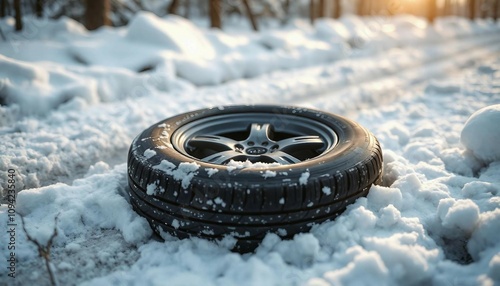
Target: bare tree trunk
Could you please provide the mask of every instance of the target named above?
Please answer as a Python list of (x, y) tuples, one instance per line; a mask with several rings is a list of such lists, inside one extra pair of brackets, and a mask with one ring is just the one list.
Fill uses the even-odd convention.
[(288, 20), (290, 16), (289, 17), (290, 9), (290, 0), (285, 0), (283, 4), (283, 5), (284, 16), (281, 22), (284, 25)]
[(433, 23), (435, 19), (437, 12), (437, 5), (436, 0), (429, 0), (428, 3), (428, 21), (431, 23)]
[(313, 24), (315, 20), (316, 16), (315, 5), (315, 0), (310, 0), (309, 3), (309, 12), (310, 20), (311, 24)]
[(364, 16), (365, 14), (365, 9), (364, 9), (365, 7), (364, 2), (366, 1), (362, 0), (358, 0), (357, 5), (357, 14), (360, 16)]
[(494, 18), (494, 13), (495, 13), (494, 9), (496, 8), (495, 0), (490, 0), (489, 3), (490, 3), (488, 11), (488, 17)]
[(480, 2), (478, 4), (479, 7), (478, 7), (479, 18), (485, 18), (485, 13), (486, 15), (484, 7), (485, 5), (485, 1), (483, 0), (480, 0), (476, 2)]
[(14, 0), (15, 19), (15, 30), (17, 31), (21, 31), (23, 28), (22, 16), (21, 5), (21, 0)]
[(476, 16), (476, 1), (474, 0), (469, 0), (468, 5), (469, 3), (469, 17), (472, 21)]
[(390, 13), (390, 11), (388, 11), (387, 6), (388, 1), (387, 0), (383, 0), (381, 1), (380, 1), (379, 14), (384, 15), (386, 15)]
[(86, 22), (86, 26), (88, 30), (94, 30), (100, 27), (105, 25), (109, 25), (110, 23), (108, 16), (110, 8), (110, 0), (87, 0), (86, 10), (85, 15)]
[(286, 15), (288, 15), (290, 11), (290, 0), (284, 0), (283, 5), (283, 10)]
[(494, 21), (497, 21), (498, 17), (498, 13), (499, 5), (500, 0), (495, 0), (494, 4), (493, 13), (493, 17)]
[(0, 17), (2, 18), (6, 16), (6, 7), (7, 9), (6, 5), (7, 0), (0, 0)]
[(450, 15), (450, 4), (451, 6), (450, 0), (446, 0), (444, 1), (443, 12), (443, 16), (447, 16)]
[(381, 3), (381, 1), (379, 0), (375, 0), (377, 1), (372, 1), (373, 3), (374, 8), (373, 10), (373, 14), (377, 15), (381, 14), (381, 12), (385, 9), (381, 8), (383, 7), (385, 3)]
[(340, 18), (341, 14), (342, 14), (341, 5), (341, 0), (335, 0), (334, 3), (334, 12), (333, 17), (336, 19)]
[(243, 3), (245, 7), (246, 13), (251, 23), (252, 27), (254, 31), (258, 31), (258, 28), (256, 20), (254, 15), (252, 11), (249, 3), (248, 0), (243, 0)]
[(318, 18), (322, 18), (326, 16), (326, 5), (325, 0), (319, 0), (318, 14)]
[(179, 0), (173, 0), (170, 4), (167, 9), (167, 13), (170, 14), (176, 14), (177, 10), (179, 6), (180, 2)]
[(221, 1), (219, 0), (210, 0), (209, 3), (209, 7), (210, 23), (212, 28), (218, 28), (220, 29), (222, 25), (221, 20)]
[(370, 0), (364, 0), (363, 9), (364, 10), (363, 13), (364, 16), (371, 15), (372, 13), (373, 2)]
[(43, 15), (43, 0), (36, 0), (35, 7), (36, 13), (37, 17), (41, 18)]
[(184, 16), (187, 20), (188, 19), (190, 18), (191, 2), (190, 0), (185, 0), (185, 11)]

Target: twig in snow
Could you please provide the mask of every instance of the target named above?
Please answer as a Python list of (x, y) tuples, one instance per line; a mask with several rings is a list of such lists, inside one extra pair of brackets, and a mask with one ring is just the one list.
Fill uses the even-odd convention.
[(45, 245), (43, 245), (37, 240), (30, 235), (26, 229), (24, 220), (24, 216), (20, 216), (23, 230), (28, 240), (29, 241), (36, 245), (40, 257), (44, 258), (46, 268), (49, 275), (50, 281), (53, 286), (57, 285), (54, 275), (50, 266), (50, 252), (52, 244), (54, 239), (58, 234), (57, 229), (57, 225), (58, 215), (54, 218), (55, 223), (54, 226), (54, 230), (51, 236)]

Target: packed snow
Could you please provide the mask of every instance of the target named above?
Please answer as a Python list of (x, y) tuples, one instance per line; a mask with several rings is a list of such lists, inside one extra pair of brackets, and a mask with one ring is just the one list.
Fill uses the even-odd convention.
[(189, 186), (194, 176), (198, 174), (198, 170), (200, 165), (195, 162), (182, 162), (177, 166), (167, 160), (162, 160), (159, 165), (153, 166), (153, 170), (154, 169), (160, 170), (169, 175), (173, 177), (174, 180), (180, 181), (183, 189), (187, 189)]
[[(91, 33), (68, 17), (55, 20), (25, 19), (25, 25), (33, 32), (13, 33), (13, 18), (0, 19), (0, 27), (9, 41), (0, 42), (0, 182), (4, 196), (0, 212), (0, 280), (19, 285), (49, 285), (49, 278), (42, 259), (21, 228), (19, 216), (15, 217), (15, 250), (8, 249), (9, 211), (13, 209), (24, 218), (29, 234), (44, 245), (57, 227), (50, 255), (53, 272), (60, 285), (249, 285), (493, 285), (500, 282), (500, 132), (500, 25), (487, 20), (470, 21), (454, 17), (438, 19), (432, 26), (420, 18), (402, 15), (391, 18), (345, 16), (338, 20), (320, 19), (313, 26), (299, 18), (286, 26), (255, 33), (236, 25), (225, 31), (212, 30), (176, 16), (160, 18), (148, 12), (138, 13), (126, 28), (103, 28)], [(268, 234), (255, 252), (242, 255), (229, 250), (235, 239), (229, 236), (217, 243), (197, 238), (179, 240), (168, 235), (155, 236), (146, 220), (133, 211), (129, 202), (126, 163), (129, 144), (141, 131), (164, 118), (194, 109), (235, 104), (283, 104), (314, 108), (347, 116), (369, 129), (381, 142), (384, 155), (383, 185), (373, 186), (366, 198), (360, 198), (335, 220), (314, 226), (310, 232), (296, 235), (292, 240), (283, 240), (276, 234)], [(217, 169), (201, 169), (194, 161), (177, 165), (164, 161), (155, 167), (170, 173), (187, 188), (197, 172), (217, 173)], [(15, 189), (19, 191), (15, 204), (6, 204), (9, 179), (14, 169)], [(14, 278), (8, 277), (12, 251), (17, 259)], [(230, 163), (227, 171), (251, 167), (247, 162)], [(276, 175), (270, 166), (261, 166), (264, 180)], [(162, 192), (161, 186), (152, 181), (147, 193)], [(147, 150), (144, 158), (153, 158), (157, 151)], [(301, 181), (307, 182), (309, 172), (302, 173)], [(331, 195), (331, 189), (324, 187), (323, 195)], [(220, 198), (213, 203), (225, 204)]]
[[(226, 164), (226, 168), (229, 173), (230, 173), (236, 170), (249, 169), (263, 170), (261, 171), (264, 172), (271, 171), (266, 169), (270, 168), (275, 167), (282, 165), (279, 163), (273, 163), (257, 162), (253, 163), (248, 160), (244, 161), (237, 161), (231, 160)], [(276, 172), (272, 171), (270, 172), (273, 172), (276, 176)]]

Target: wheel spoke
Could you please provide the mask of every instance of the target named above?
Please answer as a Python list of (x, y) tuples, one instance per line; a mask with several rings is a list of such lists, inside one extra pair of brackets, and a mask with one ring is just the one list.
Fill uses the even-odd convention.
[(279, 150), (286, 152), (303, 149), (316, 149), (320, 148), (324, 146), (324, 142), (322, 140), (319, 136), (298, 136), (290, 138), (281, 140), (277, 142), (279, 146)]
[(287, 153), (280, 151), (276, 151), (262, 156), (267, 157), (275, 161), (280, 164), (285, 165), (287, 165), (301, 162), (300, 160), (293, 156)]
[(237, 141), (226, 137), (214, 135), (198, 135), (191, 139), (190, 139), (188, 144), (193, 147), (201, 148), (210, 149), (217, 151), (234, 150)]
[(269, 137), (269, 136), (271, 132), (271, 125), (269, 124), (263, 124), (253, 123), (250, 128), (250, 133), (246, 141), (261, 142), (267, 142), (272, 141)]
[(229, 151), (219, 152), (203, 158), (201, 160), (208, 163), (219, 164), (223, 164), (232, 159), (235, 159), (239, 157), (244, 156), (242, 153), (232, 150), (227, 150)]

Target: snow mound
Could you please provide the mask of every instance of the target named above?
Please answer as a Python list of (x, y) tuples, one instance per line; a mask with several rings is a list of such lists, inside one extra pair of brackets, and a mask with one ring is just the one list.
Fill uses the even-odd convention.
[(156, 45), (184, 54), (207, 59), (215, 57), (215, 50), (210, 42), (200, 30), (189, 21), (180, 17), (171, 15), (164, 20), (149, 12), (141, 12), (132, 20), (128, 28), (128, 32), (126, 36), (129, 40)]
[(17, 104), (21, 107), (21, 111), (26, 114), (37, 115), (44, 114), (52, 110), (76, 97), (82, 98), (89, 103), (94, 103), (98, 101), (98, 97), (96, 93), (96, 82), (86, 82), (80, 78), (65, 72), (64, 69), (49, 69), (15, 60), (0, 55), (0, 103), (7, 104)]
[[(18, 195), (18, 212), (25, 217), (28, 227), (32, 233), (42, 233), (48, 237), (54, 227), (54, 217), (58, 216), (58, 235), (54, 243), (59, 244), (70, 243), (75, 236), (85, 234), (90, 226), (95, 229), (102, 228), (114, 228), (120, 231), (127, 243), (136, 244), (146, 240), (152, 232), (146, 220), (135, 213), (125, 197), (126, 182), (125, 175), (126, 164), (121, 164), (112, 169), (107, 175), (91, 173), (101, 170), (89, 170), (89, 176), (81, 179), (75, 180), (71, 186), (60, 183), (38, 189), (25, 190)], [(94, 168), (106, 169), (110, 168), (104, 163), (98, 163)]]
[(348, 29), (347, 27), (340, 22), (332, 19), (318, 19), (315, 23), (316, 31), (318, 36), (326, 39), (329, 38), (339, 38), (344, 40), (348, 40), (352, 37), (352, 33)]
[(64, 107), (68, 109), (76, 109), (101, 102), (110, 102), (130, 97), (140, 97), (155, 90), (164, 91), (169, 90), (179, 83), (175, 76), (172, 65), (165, 64), (158, 66), (151, 72), (138, 74), (125, 69), (95, 66), (91, 67), (64, 67), (42, 64), (33, 64), (13, 59), (0, 55), (0, 105), (18, 105), (23, 115), (39, 116), (46, 115), (54, 110), (58, 110)]
[(478, 260), (483, 255), (487, 255), (487, 253), (494, 253), (498, 248), (500, 244), (498, 237), (498, 231), (500, 228), (500, 209), (495, 209), (494, 211), (482, 213), (481, 217), (477, 227), (472, 235), (470, 240), (467, 245), (469, 252), (474, 259)]
[(160, 63), (168, 62), (169, 58), (168, 51), (161, 51), (159, 48), (139, 42), (132, 42), (120, 37), (112, 36), (113, 41), (97, 39), (92, 41), (82, 40), (73, 42), (67, 47), (70, 54), (81, 62), (87, 65), (125, 68), (134, 71), (139, 71), (147, 68), (156, 66)]
[[(68, 34), (72, 35), (76, 35), (83, 36), (87, 35), (88, 33), (87, 29), (80, 23), (66, 16), (63, 16), (57, 20), (53, 22), (49, 22), (47, 26), (43, 29), (45, 33), (45, 35), (48, 39), (53, 38), (55, 34), (59, 34), (63, 37)], [(44, 21), (43, 19), (38, 21)], [(37, 20), (32, 20), (35, 21)]]
[(460, 139), (463, 145), (477, 158), (487, 163), (500, 160), (500, 149), (498, 145), (500, 141), (500, 129), (498, 125), (500, 121), (500, 104), (497, 104), (483, 108), (474, 113), (466, 122), (462, 131)]
[(464, 18), (453, 16), (443, 17), (436, 19), (434, 26), (437, 32), (446, 37), (457, 37), (461, 35), (464, 35), (472, 33), (474, 28), (471, 26), (473, 25), (471, 22)]
[(439, 203), (437, 211), (440, 218), (442, 222), (442, 226), (446, 229), (450, 229), (453, 233), (462, 232), (471, 233), (475, 228), (480, 216), (480, 212), (479, 208), (473, 201), (469, 200), (460, 200), (456, 201), (451, 198), (445, 198), (447, 199), (442, 199)]

